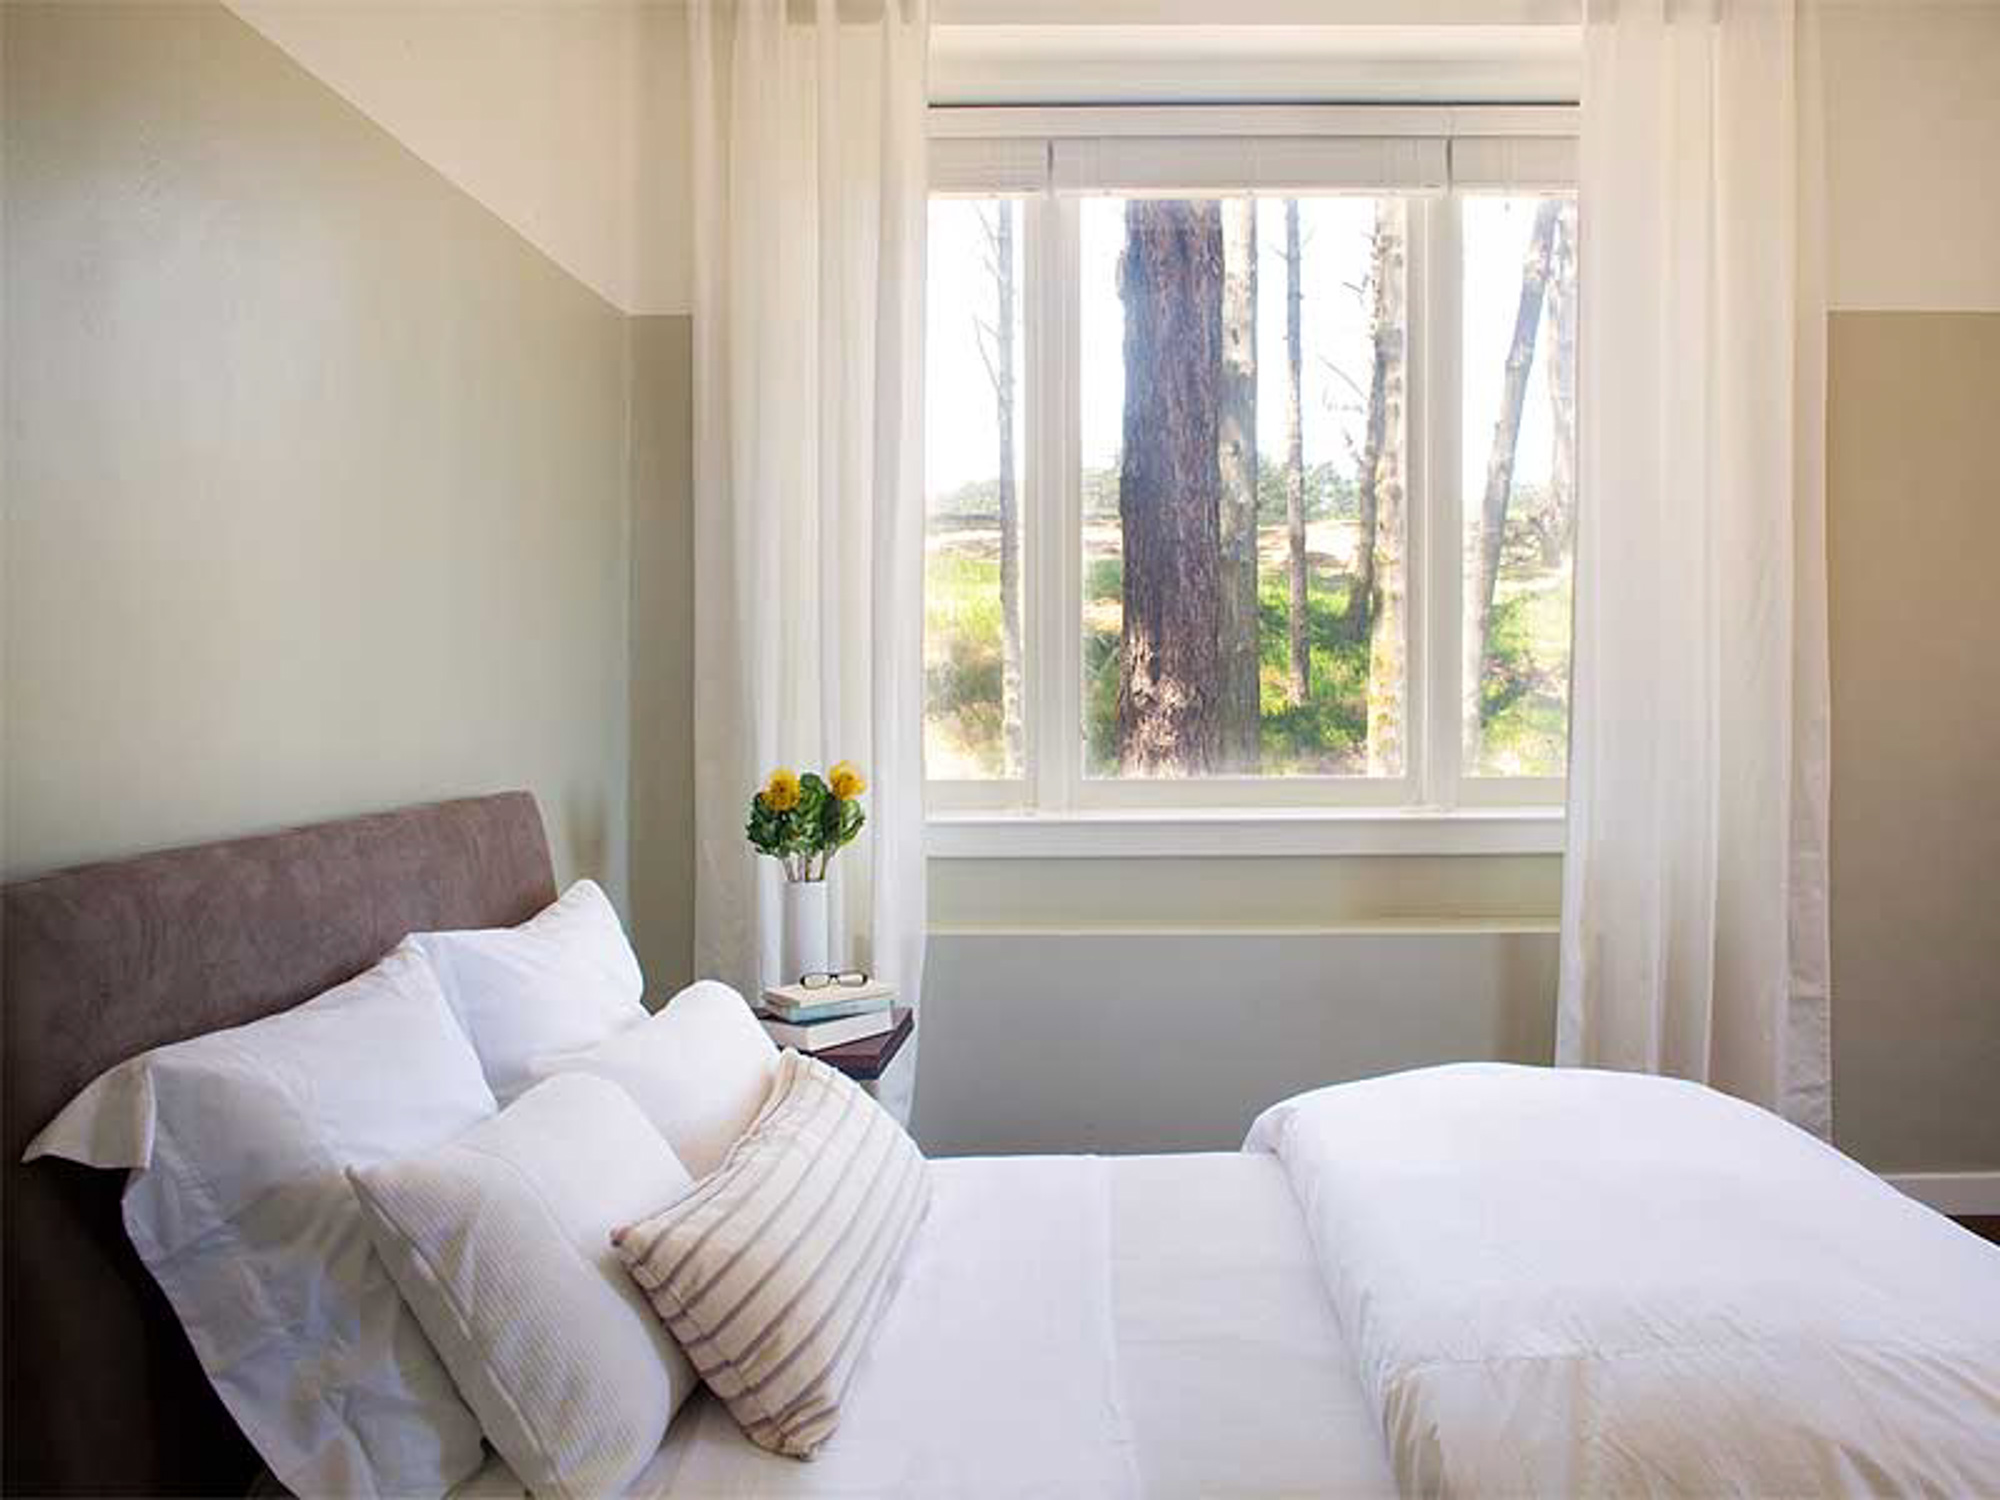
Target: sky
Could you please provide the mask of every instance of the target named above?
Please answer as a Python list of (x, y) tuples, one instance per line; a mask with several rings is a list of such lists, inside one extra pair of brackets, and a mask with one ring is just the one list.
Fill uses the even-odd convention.
[[(927, 492), (932, 498), (998, 472), (993, 391), (979, 353), (973, 325), (994, 319), (995, 294), (979, 220), (984, 204), (941, 198), (931, 207), (927, 366)], [(1302, 421), (1306, 463), (1349, 462), (1362, 437), (1362, 399), (1347, 382), (1367, 390), (1371, 360), (1364, 293), (1375, 208), (1372, 198), (1342, 196), (1301, 199), (1302, 279)], [(1532, 198), (1471, 197), (1463, 201), (1464, 430), (1462, 483), (1470, 496), (1482, 487), (1519, 291), (1521, 263), (1536, 204)], [(1117, 199), (1089, 198), (1080, 202), (1080, 428), (1083, 464), (1097, 468), (1114, 462), (1122, 426), (1122, 306), (1116, 293), (1116, 263), (1123, 236), (1123, 203)], [(1282, 201), (1258, 202), (1259, 274), (1258, 334), (1260, 450), (1275, 459), (1284, 449), (1285, 278)], [(1551, 458), (1550, 409), (1543, 366), (1546, 326), (1538, 347), (1516, 460), (1516, 483), (1545, 483)], [(1017, 267), (1024, 240), (1017, 218)]]

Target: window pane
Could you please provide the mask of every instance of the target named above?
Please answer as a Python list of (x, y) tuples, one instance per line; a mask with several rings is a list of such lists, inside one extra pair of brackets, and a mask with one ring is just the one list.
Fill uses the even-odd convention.
[(927, 522), (925, 646), (927, 775), (934, 779), (985, 779), (1021, 776), (1023, 765), (1021, 518), (1025, 495), (1021, 465), (1023, 409), (1023, 205), (1016, 200), (938, 200), (930, 204), (926, 416)]
[(1463, 445), (1466, 530), (1464, 760), (1469, 775), (1562, 777), (1566, 769), (1575, 462), (1576, 211), (1572, 197), (1472, 197), (1463, 206)]
[(1088, 199), (1080, 205), (1080, 389), (1085, 769), (1090, 776), (1398, 776), (1404, 771), (1405, 623), (1413, 599), (1404, 561), (1407, 211), (1403, 200), (1341, 197), (1276, 200)]

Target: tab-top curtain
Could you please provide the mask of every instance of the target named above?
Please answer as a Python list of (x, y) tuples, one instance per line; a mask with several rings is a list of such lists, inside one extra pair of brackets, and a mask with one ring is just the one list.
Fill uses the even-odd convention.
[(1572, 736), (1557, 1052), (1559, 1062), (1660, 1072), (1704, 1081), (1769, 1107), (1824, 1136), (1831, 1131), (1827, 854), (1829, 767), (1824, 492), (1824, 296), (1818, 77), (1813, 8), (1804, 0), (1586, 0), (1581, 154), (1580, 477)]
[[(751, 994), (778, 975), (780, 872), (748, 849), (743, 828), (748, 797), (771, 769), (854, 761), (870, 779), (867, 829), (832, 861), (830, 901), (834, 960), (867, 966), (918, 1003), (924, 954), (922, 707), (922, 310), (926, 208), (926, 0), (890, 0), (866, 7), (781, 0), (692, 0), (690, 15), (696, 285), (694, 314), (696, 643), (696, 969)], [(907, 1119), (916, 1073), (913, 1043), (881, 1086), (883, 1101)]]

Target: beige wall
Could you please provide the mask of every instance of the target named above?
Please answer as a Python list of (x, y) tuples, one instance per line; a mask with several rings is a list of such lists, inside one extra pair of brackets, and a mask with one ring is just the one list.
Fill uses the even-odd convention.
[(1993, 893), (2000, 846), (2000, 617), (1988, 574), (2000, 547), (2000, 487), (1992, 455), (2000, 376), (2000, 194), (1993, 187), (2000, 135), (2000, 6), (1986, 0), (1840, 0), (1825, 10), (1830, 284), (1828, 506), (1833, 735), (1832, 909), (1836, 1138), (1845, 1149), (1882, 1170), (2000, 1169), (2000, 1116), (1991, 1082), (2000, 1071), (2000, 930)]
[(627, 320), (217, 4), (6, 6), (5, 872), (14, 876), (84, 859), (454, 794), (525, 785), (541, 798), (561, 875), (598, 875), (623, 898), (627, 823)]
[(2000, 478), (1992, 448), (2000, 405), (2000, 313), (1840, 313), (1832, 320), (1829, 416), (1829, 544), (1834, 702), (1833, 912), (1837, 1133), (1842, 1146), (1872, 1164), (1891, 1169), (2000, 1168), (2000, 815), (2000, 615), (1992, 575), (2000, 550)]
[(631, 805), (633, 837), (631, 875), (633, 934), (653, 991), (663, 995), (693, 979), (693, 806), (692, 649), (694, 618), (692, 559), (691, 322), (687, 317), (645, 317), (632, 319), (633, 500), (631, 546), (631, 670), (632, 694)]

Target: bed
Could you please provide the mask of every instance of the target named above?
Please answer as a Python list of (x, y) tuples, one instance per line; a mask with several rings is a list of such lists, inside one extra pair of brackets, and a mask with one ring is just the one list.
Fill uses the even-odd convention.
[[(937, 1163), (933, 1211), (883, 1328), (841, 1443), (808, 1466), (754, 1448), (715, 1401), (695, 1398), (636, 1488), (645, 1495), (954, 1493), (1007, 1464), (1010, 1488), (1125, 1493), (1394, 1493), (1380, 1438), (1313, 1266), (1311, 1249), (1275, 1159), (1222, 1154), (1189, 1157), (972, 1159)], [(262, 1466), (212, 1392), (173, 1314), (128, 1245), (117, 1211), (122, 1179), (53, 1160), (20, 1165), (22, 1147), (75, 1092), (108, 1067), (146, 1049), (285, 1010), (364, 969), (410, 929), (513, 925), (556, 894), (540, 813), (525, 792), (439, 804), (58, 873), (5, 890), (5, 1486), (9, 1493), (245, 1494)], [(497, 1459), (462, 1488), (469, 1495), (521, 1493)]]
[(26, 1143), (75, 1093), (108, 1067), (153, 1047), (283, 1011), (366, 969), (412, 928), (516, 924), (553, 899), (555, 886), (542, 820), (531, 795), (519, 792), (427, 806), (65, 871), (9, 886), (0, 900), (0, 994), (4, 994), (4, 1087), (0, 1123), (5, 1150), (4, 1347), (5, 1488), (11, 1493), (243, 1494), (260, 1465), (209, 1386), (171, 1310), (127, 1242), (118, 1211), (122, 1179), (59, 1162), (20, 1163)]
[[(931, 1209), (864, 1360), (840, 1433), (808, 1464), (756, 1449), (715, 1399), (696, 1395), (631, 1488), (635, 1495), (1320, 1494), (1749, 1491), (2000, 1493), (2000, 1253), (1897, 1195), (1844, 1158), (1746, 1105), (1664, 1080), (1476, 1065), (1320, 1090), (1272, 1106), (1239, 1154), (963, 1159), (933, 1163)], [(512, 792), (59, 873), (5, 891), (5, 1486), (11, 1493), (246, 1493), (261, 1470), (122, 1230), (119, 1176), (49, 1161), (20, 1166), (23, 1145), (94, 1076), (146, 1049), (275, 1014), (363, 971), (410, 930), (511, 926), (549, 904), (556, 891), (534, 801)], [(520, 1495), (522, 1484), (495, 1459), (454, 1493)]]

